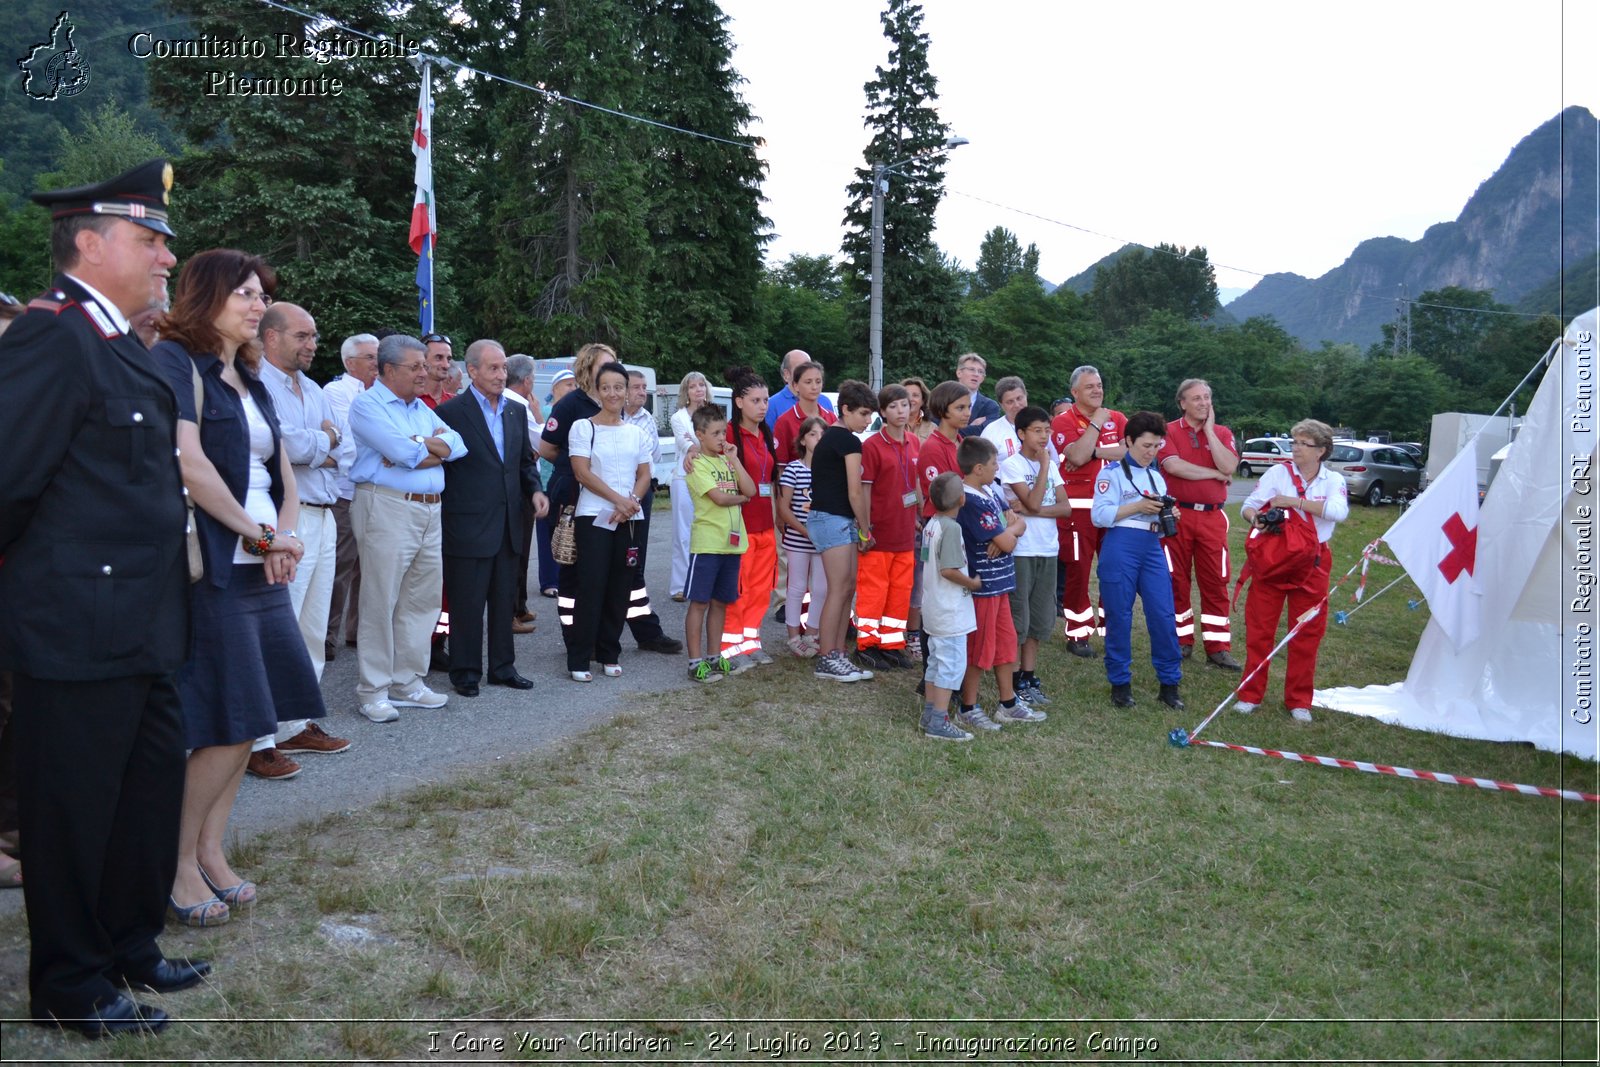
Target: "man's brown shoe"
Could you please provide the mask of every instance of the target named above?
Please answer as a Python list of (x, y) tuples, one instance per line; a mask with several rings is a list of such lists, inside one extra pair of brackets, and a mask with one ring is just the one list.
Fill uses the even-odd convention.
[(512, 632), (517, 635), (530, 634), (536, 632), (536, 624), (532, 621), (524, 621), (520, 619), (515, 619), (512, 625)]
[(301, 766), (274, 747), (250, 753), (246, 771), (251, 775), (259, 778), (271, 780), (284, 780), (297, 776), (301, 771)]
[(280, 752), (298, 752), (322, 754), (332, 754), (341, 753), (352, 747), (349, 740), (330, 735), (314, 722), (308, 722), (305, 728), (293, 737), (281, 743), (277, 747)]

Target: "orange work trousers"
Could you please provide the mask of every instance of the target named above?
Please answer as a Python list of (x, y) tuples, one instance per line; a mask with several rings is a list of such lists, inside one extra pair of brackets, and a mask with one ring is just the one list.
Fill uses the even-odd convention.
[(904, 649), (916, 557), (913, 551), (894, 552), (869, 550), (859, 557), (855, 609), (855, 624), (857, 628), (857, 648)]
[(721, 643), (721, 654), (730, 658), (752, 652), (761, 647), (760, 630), (770, 604), (777, 577), (777, 530), (767, 530), (760, 532), (746, 532), (750, 547), (740, 561), (738, 599), (727, 607)]

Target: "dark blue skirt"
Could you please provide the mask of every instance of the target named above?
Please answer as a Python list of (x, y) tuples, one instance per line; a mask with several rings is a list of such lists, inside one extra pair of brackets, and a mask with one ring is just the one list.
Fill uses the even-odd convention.
[(190, 657), (178, 674), (178, 686), (184, 709), (186, 742), (189, 749), (242, 743), (277, 731), (279, 721), (324, 717), (326, 711), (316, 676), (292, 608), (287, 584), (268, 585), (261, 564), (233, 564), (228, 586), (219, 589), (208, 579), (191, 585), (192, 629)]

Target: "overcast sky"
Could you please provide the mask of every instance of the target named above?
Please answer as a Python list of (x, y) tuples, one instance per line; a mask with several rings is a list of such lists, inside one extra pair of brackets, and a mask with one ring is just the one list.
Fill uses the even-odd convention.
[[(1363, 239), (1389, 234), (1415, 240), (1431, 224), (1452, 219), (1519, 141), (1566, 106), (1580, 104), (1600, 114), (1600, 4), (1592, 0), (1352, 0), (1336, 5), (1264, 0), (1045, 3), (1041, 0), (923, 0), (940, 113), (955, 133), (972, 141), (951, 153), (935, 239), (970, 268), (986, 230), (1001, 224), (1041, 249), (1041, 275), (1059, 283), (1128, 241), (1206, 246), (1221, 287), (1249, 288), (1261, 273), (1291, 271), (1314, 278), (1333, 268)], [(876, 0), (723, 0), (757, 134), (765, 139), (767, 213), (776, 234), (766, 254), (773, 264), (796, 252), (838, 255), (846, 186), (867, 142), (863, 85), (888, 55)]]

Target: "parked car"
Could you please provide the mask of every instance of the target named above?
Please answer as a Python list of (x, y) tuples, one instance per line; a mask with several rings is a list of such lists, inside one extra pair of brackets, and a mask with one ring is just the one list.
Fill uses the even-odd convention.
[(1251, 478), (1263, 472), (1275, 463), (1290, 463), (1292, 456), (1292, 439), (1269, 437), (1250, 439), (1245, 442), (1241, 451), (1241, 459), (1236, 473), (1242, 478)]
[(1413, 456), (1420, 464), (1426, 465), (1426, 450), (1423, 444), (1416, 442), (1395, 442), (1394, 446), (1407, 452)]
[(1425, 469), (1408, 451), (1392, 445), (1370, 442), (1335, 442), (1326, 464), (1344, 477), (1350, 497), (1378, 507), (1386, 498), (1403, 499), (1414, 496), (1424, 488), (1426, 482)]

